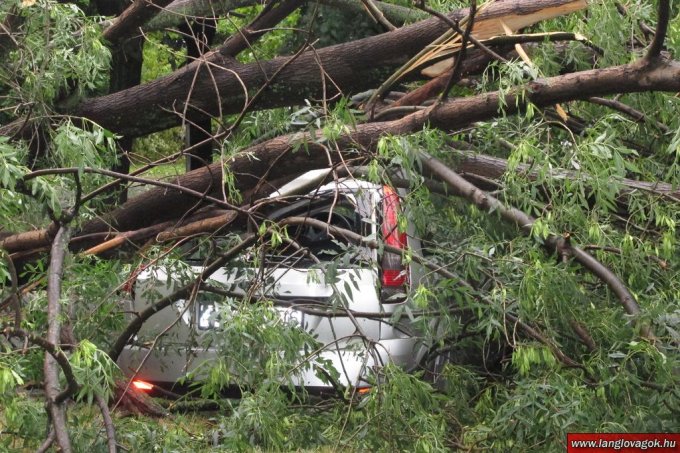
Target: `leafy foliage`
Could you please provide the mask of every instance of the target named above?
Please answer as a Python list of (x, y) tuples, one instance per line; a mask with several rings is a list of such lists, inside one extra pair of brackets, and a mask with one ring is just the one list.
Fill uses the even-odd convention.
[[(222, 310), (211, 321), (229, 319), (192, 342), (215, 348), (217, 357), (186, 377), (194, 395), (219, 408), (199, 415), (174, 413), (161, 421), (143, 417), (114, 417), (119, 443), (131, 451), (237, 451), (252, 450), (444, 451), (454, 449), (501, 451), (555, 451), (564, 448), (565, 433), (579, 431), (678, 432), (678, 370), (680, 366), (680, 270), (677, 201), (652, 187), (631, 189), (629, 182), (661, 182), (680, 188), (680, 98), (670, 93), (624, 94), (616, 99), (643, 113), (641, 122), (595, 103), (577, 101), (562, 105), (572, 123), (561, 121), (555, 109), (530, 106), (519, 116), (499, 114), (497, 118), (451, 134), (429, 127), (411, 135), (382, 135), (367, 167), (368, 180), (387, 183), (394, 174), (410, 185), (399, 222), (401, 231), (412, 224), (425, 246), (422, 254), (435, 267), (445, 268), (458, 278), (434, 278), (408, 291), (408, 305), (391, 319), (409, 318), (427, 352), (421, 369), (411, 374), (390, 365), (374, 372), (371, 392), (361, 395), (354, 389), (337, 388), (337, 398), (319, 398), (293, 386), (294, 375), (326, 364), (318, 352), (318, 342), (294, 322), (284, 322), (272, 304), (234, 295), (196, 294), (182, 303), (185, 311), (213, 296)], [(15, 0), (0, 5), (0, 23), (17, 10), (23, 22), (15, 46), (0, 69), (0, 119), (3, 123), (27, 113), (39, 119), (37, 129), (48, 132), (51, 153), (35, 157), (25, 141), (0, 136), (0, 237), (46, 225), (79, 203), (78, 194), (99, 188), (106, 180), (84, 168), (107, 169), (116, 164), (116, 136), (97, 125), (58, 115), (55, 104), (106, 90), (110, 53), (101, 40), (100, 21), (69, 2)], [(98, 258), (77, 253), (67, 259), (61, 303), (79, 341), (66, 353), (80, 387), (68, 422), (76, 450), (103, 451), (106, 447), (94, 396), (112, 397), (114, 381), (122, 375), (105, 352), (126, 324), (127, 297), (121, 290), (139, 268), (168, 269), (177, 287), (195, 278), (182, 247), (147, 244), (133, 253)], [(570, 71), (624, 64), (641, 55), (648, 38), (639, 23), (655, 23), (656, 2), (629, 0), (623, 16), (612, 2), (591, 2), (586, 17), (571, 15), (540, 23), (531, 32), (571, 31), (586, 36), (601, 53), (578, 42), (532, 46), (532, 67), (521, 61), (492, 65), (471, 84), (453, 91), (460, 96), (494, 91), (507, 92), (534, 79)], [(48, 421), (35, 383), (42, 381), (44, 350), (3, 334), (0, 338), (0, 446), (6, 450), (36, 449), (42, 441)], [(311, 100), (299, 107), (245, 113), (241, 125), (220, 144), (219, 155), (224, 161), (255, 141), (290, 132), (315, 131), (315, 140), (333, 150), (341, 136), (366, 118), (349, 99), (339, 99), (330, 109)], [(498, 216), (434, 188), (422, 172), (421, 151), (454, 166), (477, 152), (507, 164), (492, 193), (507, 205), (521, 209), (536, 219), (530, 236), (522, 236)], [(369, 21), (358, 23), (329, 7), (310, 4), (240, 56), (242, 63), (272, 58), (318, 36), (325, 45), (381, 31)], [(568, 259), (547, 254), (540, 248), (551, 234), (586, 248), (625, 283), (644, 310), (639, 320), (626, 315), (609, 287)], [(20, 267), (21, 284), (34, 285), (20, 298), (24, 315), (18, 328), (41, 333), (47, 330), (44, 256)], [(146, 36), (143, 81), (151, 81), (180, 67), (185, 54), (174, 45), (178, 34), (158, 32)], [(137, 163), (173, 154), (182, 146), (178, 129), (138, 139), (132, 157)], [(263, 222), (250, 228), (259, 233), (258, 244), (245, 253), (251, 264), (287, 239), (286, 231)], [(11, 326), (12, 269), (1, 255), (0, 331)], [(258, 4), (218, 21), (218, 34), (229, 36), (263, 10)], [(674, 5), (665, 48), (673, 57), (680, 55), (680, 14)], [(199, 256), (217, 257), (242, 238), (229, 236), (228, 247), (216, 246), (211, 236), (199, 245)], [(27, 178), (36, 162), (45, 167), (76, 167), (76, 172)], [(107, 199), (80, 207), (76, 225), (99, 214)], [(551, 344), (526, 335), (507, 313), (541, 331)], [(148, 338), (142, 331), (136, 340), (170, 350), (177, 338)], [(656, 342), (639, 339), (638, 323), (648, 323), (658, 337)], [(240, 201), (234, 175), (225, 171), (231, 201)], [(464, 2), (442, 0), (432, 7), (445, 12)], [(242, 395), (237, 400), (225, 399), (222, 394), (235, 384)], [(154, 176), (176, 175), (179, 165), (174, 162)], [(568, 367), (560, 359), (558, 351), (576, 359), (578, 366)], [(167, 405), (171, 411), (191, 402), (188, 397)], [(330, 281), (339, 263), (322, 268)], [(159, 300), (164, 295), (151, 288), (147, 297)], [(216, 119), (225, 125), (235, 121), (236, 116)], [(312, 29), (312, 38), (297, 32)], [(403, 258), (412, 262), (414, 250)]]

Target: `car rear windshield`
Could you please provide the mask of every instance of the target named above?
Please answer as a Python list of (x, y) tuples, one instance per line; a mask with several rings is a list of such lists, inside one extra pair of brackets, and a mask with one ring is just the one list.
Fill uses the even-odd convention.
[[(270, 260), (288, 260), (292, 255), (301, 256), (303, 261), (314, 261), (310, 254), (322, 261), (331, 261), (346, 253), (351, 255), (350, 263), (359, 260), (363, 251), (347, 243), (342, 237), (330, 235), (326, 228), (320, 228), (310, 225), (294, 225), (287, 228), (288, 239), (276, 247), (272, 247), (268, 256)], [(366, 232), (367, 226), (354, 206), (344, 196), (337, 200), (325, 200), (321, 203), (313, 203), (305, 202), (297, 204), (290, 209), (286, 209), (283, 216), (274, 215), (272, 219), (277, 220), (287, 217), (301, 217), (318, 220), (328, 224), (363, 236)]]
[[(264, 250), (260, 249), (260, 258), (264, 256), (265, 266), (280, 265), (295, 267), (309, 267), (319, 263), (342, 259), (346, 265), (369, 261), (371, 254), (369, 250), (349, 244), (342, 237), (330, 235), (326, 229), (308, 225), (289, 225), (286, 230), (286, 234), (280, 234), (278, 241), (270, 240)], [(352, 199), (342, 194), (338, 194), (337, 198), (332, 194), (300, 199), (285, 205), (279, 204), (270, 210), (267, 216), (273, 223), (288, 217), (302, 217), (318, 220), (363, 236), (370, 234), (371, 225), (358, 211)], [(213, 246), (221, 250), (227, 250), (234, 242), (234, 236), (245, 232), (232, 230), (229, 237), (213, 238)], [(188, 260), (193, 264), (202, 263), (202, 253), (193, 252)], [(250, 255), (255, 258), (253, 250)]]

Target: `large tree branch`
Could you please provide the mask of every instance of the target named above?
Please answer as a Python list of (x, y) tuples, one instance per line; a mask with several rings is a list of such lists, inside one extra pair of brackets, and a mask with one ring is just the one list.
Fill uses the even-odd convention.
[(657, 25), (652, 43), (651, 43), (645, 56), (645, 60), (650, 61), (656, 58), (660, 55), (665, 40), (670, 19), (670, 0), (659, 0), (658, 12)]
[[(463, 178), (439, 160), (423, 153), (422, 163), (431, 173), (449, 185), (466, 199), (480, 208), (490, 212), (498, 212), (503, 219), (510, 223), (514, 224), (526, 235), (530, 235), (536, 220), (518, 209), (506, 206), (496, 198), (484, 192)], [(636, 318), (640, 316), (641, 310), (634, 297), (623, 283), (612, 271), (583, 250), (570, 244), (567, 239), (551, 234), (543, 239), (543, 244), (550, 252), (570, 255), (587, 270), (607, 284), (617, 297), (627, 313)], [(653, 334), (649, 331), (649, 327), (643, 324), (642, 329), (642, 336), (653, 340)]]
[[(657, 90), (674, 92), (680, 90), (680, 62), (661, 61), (658, 65), (651, 66), (632, 64), (582, 72), (533, 81), (526, 86), (503, 94), (495, 92), (464, 98), (449, 100), (432, 109), (417, 112), (399, 120), (358, 125), (353, 131), (338, 138), (338, 149), (369, 148), (383, 135), (411, 133), (420, 129), (428, 122), (434, 126), (446, 130), (450, 130), (495, 117), (503, 111), (507, 114), (521, 113), (529, 102), (541, 108), (561, 102), (618, 92), (637, 92)], [(236, 187), (246, 189), (254, 187), (265, 173), (274, 178), (298, 174), (311, 169), (327, 166), (326, 148), (316, 143), (313, 134), (293, 134), (274, 139), (249, 148), (232, 158), (228, 164), (236, 176)], [(118, 211), (111, 214), (108, 221), (91, 223), (84, 229), (89, 232), (96, 232), (108, 228), (108, 223), (113, 222), (115, 227), (125, 230), (132, 230), (149, 224), (140, 225), (140, 219), (149, 219), (149, 214), (157, 215), (159, 221), (177, 217), (193, 203), (193, 199), (171, 192), (151, 191), (122, 206)], [(177, 183), (199, 192), (205, 191), (209, 184), (221, 191), (221, 164), (214, 165), (192, 172), (178, 178)], [(304, 142), (307, 152), (291, 153), (285, 160), (280, 157)], [(252, 159), (252, 155), (259, 156), (257, 161)], [(167, 202), (158, 202), (164, 197)]]
[[(455, 156), (456, 161), (453, 166), (455, 170), (463, 175), (468, 173), (496, 180), (501, 178), (507, 170), (508, 162), (504, 159), (470, 151), (452, 149), (452, 152)], [(656, 182), (640, 181), (627, 178), (622, 178), (612, 180), (621, 187), (619, 195), (624, 197), (635, 191), (641, 191), (656, 195), (675, 202), (680, 202), (680, 188), (664, 182)], [(592, 180), (592, 176), (586, 173), (560, 168), (551, 168), (546, 177), (559, 180), (569, 179), (574, 180), (581, 178), (587, 182)], [(538, 172), (532, 169), (531, 165), (521, 164), (516, 167), (515, 171), (525, 175), (532, 180), (538, 178)]]
[(103, 37), (113, 44), (117, 43), (126, 37), (133, 35), (140, 27), (156, 15), (166, 6), (172, 2), (172, 0), (137, 0), (120, 14), (112, 24), (104, 30)]
[[(474, 122), (487, 120), (503, 112), (508, 115), (523, 112), (529, 102), (538, 107), (547, 107), (556, 103), (585, 99), (591, 97), (611, 94), (653, 91), (663, 91), (674, 92), (680, 90), (680, 62), (663, 60), (651, 67), (637, 63), (578, 72), (555, 77), (538, 79), (507, 93), (495, 92), (453, 100), (440, 105), (428, 118), (434, 126), (449, 130), (464, 126)], [(403, 119), (417, 122), (424, 113), (419, 112)]]
[[(83, 253), (89, 254), (100, 254), (127, 244), (135, 244), (156, 236), (158, 241), (163, 241), (203, 232), (211, 232), (236, 218), (236, 211), (228, 211), (216, 217), (216, 211), (201, 211), (179, 222), (171, 220), (135, 230), (122, 232), (103, 232), (73, 237), (70, 247), (75, 250), (83, 249), (83, 244), (97, 244)], [(452, 168), (467, 180), (479, 186), (480, 179), (486, 182), (501, 179), (507, 170), (509, 164), (505, 159), (478, 153), (453, 147), (451, 151), (454, 157)], [(619, 193), (622, 203), (626, 204), (626, 197), (635, 192), (645, 192), (673, 202), (680, 202), (680, 189), (664, 182), (650, 182), (621, 178), (614, 181), (621, 186)], [(13, 235), (0, 242), (0, 247), (10, 252), (24, 251), (41, 247), (50, 242), (53, 235), (41, 230)], [(585, 173), (555, 167), (548, 173), (548, 177), (555, 180), (582, 179), (587, 183), (592, 177)], [(196, 200), (211, 200), (203, 194), (183, 189), (175, 184), (157, 183), (163, 187), (176, 189), (181, 192), (194, 196)], [(538, 175), (531, 165), (519, 164), (515, 170), (532, 180), (537, 179)], [(444, 186), (433, 183), (428, 185), (431, 191), (444, 194), (448, 193)], [(391, 177), (392, 183), (399, 187), (409, 187), (409, 181)], [(355, 175), (363, 175), (367, 172), (362, 168), (353, 167), (350, 172)], [(347, 174), (341, 167), (337, 173)], [(11, 302), (7, 299), (0, 307)], [(279, 182), (271, 187), (280, 187)], [(128, 175), (122, 175), (126, 180)]]
[[(46, 342), (53, 345), (59, 343), (61, 331), (61, 284), (64, 259), (69, 240), (70, 230), (69, 226), (61, 226), (57, 232), (53, 242), (50, 257), (50, 263), (48, 271), (47, 300), (48, 298), (47, 317), (48, 328), (46, 338)], [(52, 354), (46, 352), (44, 363), (45, 392), (47, 400), (47, 406), (55, 433), (57, 445), (65, 453), (70, 453), (72, 449), (66, 422), (65, 408), (59, 382), (59, 369), (58, 362)]]
[[(76, 237), (72, 239), (72, 248), (81, 248), (76, 244), (82, 241), (90, 242), (96, 238), (104, 238), (106, 242), (100, 243), (83, 253), (90, 254), (99, 254), (127, 244), (138, 243), (155, 236), (158, 242), (175, 239), (201, 233), (212, 232), (235, 220), (238, 215), (236, 211), (221, 211), (218, 216), (216, 210), (197, 213), (180, 224), (169, 221), (132, 231), (117, 233), (101, 233), (88, 237)], [(453, 148), (454, 161), (450, 167), (469, 181), (479, 186), (479, 181), (488, 182), (501, 179), (507, 170), (509, 164), (505, 159)], [(615, 181), (622, 186), (619, 192), (622, 203), (626, 202), (625, 198), (634, 192), (640, 191), (661, 197), (674, 202), (680, 202), (680, 189), (664, 182), (649, 182), (622, 178)], [(546, 176), (554, 180), (583, 179), (587, 184), (592, 177), (586, 173), (554, 167)], [(445, 185), (427, 179), (426, 184), (431, 191), (445, 195), (452, 194), (451, 189), (447, 190)], [(365, 167), (353, 167), (347, 171), (342, 168), (337, 169), (338, 176), (351, 174), (355, 176), (364, 176), (368, 173)], [(531, 165), (519, 164), (515, 171), (524, 174), (531, 180), (538, 178), (538, 172), (533, 170)], [(390, 181), (396, 186), (408, 188), (410, 184), (408, 180), (391, 176)], [(307, 190), (312, 190), (315, 184), (311, 184)], [(496, 189), (497, 184), (491, 186)]]
[[(129, 136), (138, 136), (180, 124), (185, 101), (191, 90), (191, 105), (199, 111), (213, 115), (238, 113), (243, 109), (245, 102), (244, 84), (251, 94), (268, 81), (271, 75), (288, 65), (251, 108), (257, 109), (270, 108), (301, 103), (306, 99), (317, 99), (325, 95), (331, 97), (337, 94), (336, 86), (344, 93), (371, 88), (384, 79), (388, 72), (398, 67), (443, 33), (449, 27), (435, 18), (377, 36), (306, 52), (289, 64), (290, 57), (280, 57), (269, 61), (246, 64), (235, 63), (229, 59), (224, 59), (219, 51), (207, 54), (205, 58), (166, 77), (113, 94), (86, 100), (67, 113), (88, 118), (108, 129)], [(572, 3), (572, 0), (539, 0), (530, 2), (514, 0), (494, 3), (478, 16), (479, 20), (503, 17), (507, 18)], [(468, 13), (466, 9), (453, 12), (449, 17), (459, 20)], [(325, 77), (334, 80), (333, 86), (324, 87)], [(204, 77), (202, 73), (210, 70), (213, 77)], [(201, 71), (198, 77), (194, 76), (197, 70)]]
[[(445, 130), (453, 130), (478, 121), (488, 120), (502, 114), (515, 114), (523, 111), (529, 102), (539, 107), (547, 107), (556, 103), (619, 92), (680, 91), (680, 63), (661, 59), (655, 66), (636, 63), (604, 69), (591, 70), (534, 81), (505, 93), (494, 92), (468, 97), (448, 100), (435, 108), (417, 112), (398, 120), (362, 124), (337, 138), (337, 149), (371, 149), (382, 136), (411, 133), (421, 129), (427, 123)], [(320, 132), (293, 134), (279, 137), (248, 148), (228, 160), (225, 167), (235, 176), (235, 184), (241, 191), (257, 187), (263, 177), (274, 179), (292, 178), (309, 170), (328, 166), (327, 148), (316, 141)], [(82, 234), (102, 233), (111, 230), (129, 231), (181, 217), (187, 210), (196, 206), (196, 199), (191, 195), (175, 190), (158, 189), (145, 192), (100, 219), (89, 222), (83, 227)], [(177, 178), (176, 184), (201, 194), (212, 187), (211, 196), (220, 196), (222, 192), (222, 162), (190, 172)], [(51, 236), (43, 231), (24, 233), (34, 247)], [(8, 248), (10, 244), (25, 250), (15, 235), (0, 241), (0, 247)]]
[[(186, 17), (208, 17), (224, 15), (237, 8), (258, 3), (253, 0), (174, 0), (164, 11), (151, 21), (145, 29), (150, 31), (175, 26), (184, 21)], [(418, 11), (405, 7), (379, 1), (373, 1), (378, 10), (391, 22), (400, 25), (408, 21), (420, 20), (427, 17)], [(358, 14), (365, 14), (365, 8), (360, 0), (322, 0), (321, 3)]]

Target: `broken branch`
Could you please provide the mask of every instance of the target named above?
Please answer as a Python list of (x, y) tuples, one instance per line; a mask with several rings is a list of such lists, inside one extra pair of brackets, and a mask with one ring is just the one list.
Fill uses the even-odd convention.
[[(424, 168), (462, 194), (464, 198), (487, 212), (496, 211), (505, 220), (516, 225), (525, 235), (530, 235), (535, 221), (532, 217), (515, 208), (507, 207), (496, 198), (482, 191), (452, 170), (442, 162), (422, 152), (422, 161)], [(543, 241), (543, 246), (553, 253), (563, 251), (570, 254), (576, 261), (606, 284), (616, 295), (627, 313), (636, 318), (641, 315), (641, 310), (634, 297), (623, 283), (612, 271), (586, 252), (579, 248), (570, 244), (562, 238), (550, 233)], [(648, 327), (644, 323), (641, 327), (641, 334), (650, 340), (654, 338)]]

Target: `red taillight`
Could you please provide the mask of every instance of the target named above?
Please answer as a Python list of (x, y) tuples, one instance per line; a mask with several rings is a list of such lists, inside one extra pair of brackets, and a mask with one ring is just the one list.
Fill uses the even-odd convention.
[[(400, 200), (398, 195), (394, 189), (388, 186), (383, 186), (383, 213), (381, 229), (383, 238), (385, 244), (398, 249), (402, 250), (406, 248), (406, 232), (398, 232), (398, 217), (400, 209)], [(407, 281), (407, 273), (405, 268), (402, 264), (402, 258), (400, 254), (385, 251), (383, 254), (382, 263), (382, 282), (383, 288), (388, 287), (392, 288), (404, 286)]]
[(397, 270), (389, 269), (383, 269), (382, 280), (383, 286), (391, 287), (402, 286), (406, 283), (406, 272), (402, 269)]
[(154, 386), (153, 384), (140, 380), (134, 380), (132, 381), (132, 385), (136, 390), (145, 391), (149, 391), (153, 390)]
[(129, 277), (124, 283), (122, 289), (123, 291), (129, 293), (134, 298), (134, 288), (137, 278), (141, 272), (145, 270), (147, 266), (145, 264), (141, 264), (131, 272)]

